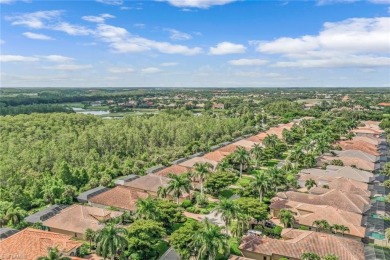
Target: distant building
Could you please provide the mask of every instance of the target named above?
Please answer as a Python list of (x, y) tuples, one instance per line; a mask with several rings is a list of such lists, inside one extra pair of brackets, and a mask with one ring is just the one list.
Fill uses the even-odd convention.
[(220, 103), (215, 103), (217, 104), (213, 104), (212, 108), (215, 109), (224, 109), (225, 108), (224, 104)]

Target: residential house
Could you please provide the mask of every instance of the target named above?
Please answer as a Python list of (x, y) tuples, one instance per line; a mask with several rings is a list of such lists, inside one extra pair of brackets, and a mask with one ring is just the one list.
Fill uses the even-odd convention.
[(117, 186), (114, 188), (106, 191), (90, 198), (89, 199), (89, 204), (95, 207), (105, 208), (108, 207), (114, 207), (119, 209), (123, 211), (123, 210), (134, 211), (136, 208), (136, 203), (138, 199), (146, 199), (149, 195), (147, 192), (130, 190), (124, 186)]
[(3, 260), (11, 260), (15, 259), (22, 260), (35, 260), (42, 256), (47, 256), (48, 248), (52, 248), (57, 247), (62, 252), (64, 256), (76, 256), (76, 251), (83, 244), (80, 242), (71, 240), (71, 236), (30, 228), (26, 228), (0, 241), (0, 258)]
[(301, 226), (309, 227), (312, 230), (316, 230), (314, 223), (314, 221), (319, 220), (326, 220), (331, 226), (336, 224), (345, 226), (349, 228), (349, 232), (345, 232), (344, 236), (359, 240), (365, 237), (365, 229), (362, 225), (362, 221), (363, 217), (361, 214), (345, 211), (328, 205), (315, 205), (297, 202), (289, 200), (275, 200), (270, 206), (272, 218), (278, 219), (280, 210), (287, 209), (293, 212), (294, 216), (294, 225), (297, 229)]
[(181, 175), (189, 172), (189, 169), (186, 167), (179, 165), (174, 165), (167, 167), (156, 172), (153, 174), (157, 176), (168, 177), (169, 174), (177, 175)]
[(213, 104), (212, 108), (215, 109), (224, 109), (225, 108), (223, 103), (215, 103), (217, 104)]
[(84, 234), (87, 229), (91, 229), (97, 231), (104, 227), (104, 222), (117, 217), (121, 216), (124, 212), (113, 211), (95, 207), (80, 205), (75, 204), (63, 210), (58, 214), (44, 221), (43, 221), (42, 225), (50, 229), (48, 230), (50, 231), (79, 238), (84, 239)]
[(320, 176), (313, 175), (308, 173), (303, 172), (299, 173), (297, 177), (298, 185), (301, 187), (305, 187), (306, 181), (310, 179), (315, 181), (316, 185), (315, 187), (320, 187), (339, 190), (341, 191), (368, 197), (372, 194), (369, 190), (369, 185), (366, 183), (357, 181), (349, 178), (341, 177)]
[[(323, 189), (322, 192), (317, 190), (318, 193), (304, 193), (293, 191), (279, 192), (272, 200), (272, 202), (276, 202), (278, 200), (288, 200), (303, 203), (315, 205), (326, 205), (334, 207), (345, 211), (354, 212), (360, 214), (364, 214), (369, 208), (370, 203), (370, 199), (367, 197), (355, 194), (348, 193), (333, 189)], [(278, 215), (279, 213), (275, 211), (274, 215)]]
[(352, 166), (363, 170), (370, 171), (374, 171), (379, 170), (381, 166), (380, 161), (380, 157), (363, 152), (359, 150), (349, 150), (341, 151), (333, 150), (329, 153), (326, 153), (317, 158), (317, 165), (322, 166), (325, 164), (332, 164), (332, 160), (341, 160), (345, 166)]
[(195, 167), (195, 164), (200, 163), (208, 163), (213, 167), (211, 168), (215, 169), (218, 163), (217, 161), (213, 161), (205, 158), (203, 157), (195, 157), (178, 164), (179, 165), (185, 167), (190, 170), (191, 169)]
[(359, 150), (366, 153), (379, 157), (380, 162), (386, 162), (387, 160), (387, 155), (388, 151), (387, 146), (379, 145), (375, 145), (371, 143), (365, 141), (352, 139), (352, 140), (341, 141), (336, 144), (341, 147), (342, 150)]
[(373, 173), (366, 171), (361, 170), (348, 166), (342, 166), (329, 165), (325, 168), (327, 169), (323, 169), (313, 168), (300, 170), (302, 174), (307, 174), (322, 177), (342, 177), (346, 178), (360, 182), (366, 183), (370, 183), (374, 181), (375, 177)]
[(253, 146), (257, 143), (246, 139), (242, 139), (242, 140), (237, 141), (231, 144), (239, 147), (242, 147), (246, 149), (247, 150), (249, 150), (253, 148)]
[(278, 260), (283, 257), (292, 260), (296, 260), (301, 259), (302, 254), (311, 252), (323, 257), (328, 254), (332, 254), (343, 260), (364, 260), (364, 250), (363, 243), (355, 240), (338, 236), (317, 232), (292, 229), (284, 229), (282, 232), (282, 239), (274, 239), (267, 237), (260, 237), (253, 235), (244, 236), (239, 247), (244, 257), (259, 260)]

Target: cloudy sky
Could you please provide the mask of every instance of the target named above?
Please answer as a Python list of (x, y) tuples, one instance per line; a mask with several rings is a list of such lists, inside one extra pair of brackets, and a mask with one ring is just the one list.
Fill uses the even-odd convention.
[(118, 0), (75, 1), (1, 0), (1, 57), (1, 87), (390, 87), (390, 0), (330, 0), (308, 1), (192, 0), (125, 1)]

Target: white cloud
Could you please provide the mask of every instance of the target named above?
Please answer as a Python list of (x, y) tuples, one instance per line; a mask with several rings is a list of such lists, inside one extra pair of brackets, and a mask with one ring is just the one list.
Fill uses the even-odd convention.
[(258, 66), (267, 64), (268, 62), (267, 60), (255, 59), (239, 59), (235, 60), (231, 60), (230, 59), (229, 64), (236, 66)]
[(179, 64), (176, 62), (164, 62), (166, 63), (161, 63), (160, 66), (165, 67), (169, 67), (176, 66)]
[(98, 16), (83, 16), (82, 19), (86, 21), (97, 23), (104, 23), (106, 19), (114, 18), (116, 17), (110, 14), (102, 14)]
[(16, 55), (0, 55), (0, 62), (32, 62), (40, 60), (38, 59), (40, 58), (28, 56)]
[(179, 31), (175, 29), (174, 29), (167, 28), (163, 30), (170, 32), (170, 39), (175, 40), (187, 40), (192, 39), (192, 36), (189, 34)]
[(110, 46), (114, 51), (122, 53), (141, 52), (152, 50), (156, 50), (162, 53), (171, 54), (194, 55), (201, 53), (202, 49), (198, 47), (193, 47), (193, 48), (182, 45), (178, 45), (165, 42), (160, 42), (152, 40), (137, 36), (131, 35), (126, 29), (119, 27), (103, 24), (99, 24), (96, 31), (96, 36), (105, 42), (109, 43)]
[(93, 31), (83, 26), (70, 24), (70, 23), (60, 21), (63, 11), (59, 10), (54, 10), (50, 11), (41, 11), (30, 13), (20, 14), (22, 15), (6, 16), (5, 19), (11, 22), (12, 25), (20, 25), (28, 27), (34, 29), (45, 29), (65, 32), (70, 35), (88, 35), (93, 33)]
[[(359, 2), (364, 2), (360, 0), (318, 0), (317, 3), (317, 5), (322, 5), (339, 4), (347, 4)], [(367, 1), (373, 4), (390, 4), (390, 0), (369, 0)]]
[(134, 71), (134, 69), (125, 67), (110, 67), (112, 68), (108, 68), (108, 70), (109, 72), (118, 74), (121, 73), (129, 73)]
[(55, 40), (52, 37), (42, 34), (30, 32), (26, 32), (22, 34), (24, 35), (24, 36), (31, 39), (42, 40)]
[(66, 22), (62, 22), (58, 24), (51, 27), (52, 30), (61, 31), (73, 36), (84, 35), (88, 35), (93, 33), (93, 31), (83, 26), (70, 24)]
[(223, 5), (237, 1), (238, 0), (161, 0), (159, 1), (164, 1), (174, 6), (183, 8), (187, 7), (188, 8), (197, 8), (206, 9), (212, 6)]
[(149, 68), (145, 68), (141, 69), (141, 72), (147, 74), (152, 74), (161, 72), (162, 70), (158, 68), (154, 67), (147, 67)]
[(297, 38), (290, 38), (284, 37), (268, 42), (262, 42), (258, 43), (257, 51), (269, 54), (279, 54), (286, 58), (290, 59), (290, 61), (282, 61), (276, 64), (276, 66), (283, 67), (290, 67), (294, 66), (303, 67), (341, 67), (370, 66), (387, 66), (390, 49), (389, 31), (390, 17), (379, 17), (377, 18), (352, 18), (339, 22), (325, 23), (323, 28), (318, 35), (307, 35)]
[(73, 58), (68, 57), (60, 55), (49, 55), (47, 56), (41, 56), (45, 59), (52, 62), (57, 62), (61, 63), (68, 62), (74, 60)]
[(40, 11), (31, 13), (27, 13), (19, 15), (11, 16), (6, 16), (5, 18), (7, 21), (11, 21), (12, 26), (13, 25), (22, 25), (26, 26), (30, 28), (39, 29), (45, 28), (46, 27), (46, 23), (47, 21), (51, 21), (57, 19), (61, 16), (62, 12), (61, 10), (53, 10), (51, 11)]
[(122, 0), (97, 0), (95, 1), (103, 4), (112, 5), (121, 5), (125, 2)]
[(0, 4), (11, 4), (19, 1), (22, 2), (29, 3), (33, 0), (0, 0)]
[(57, 65), (48, 67), (44, 67), (44, 69), (59, 70), (67, 71), (82, 70), (87, 69), (92, 67), (92, 65), (88, 65), (70, 64), (61, 64)]
[(236, 44), (228, 42), (221, 42), (215, 47), (210, 47), (209, 52), (209, 54), (214, 55), (236, 54), (239, 53), (245, 53), (246, 49), (246, 47), (240, 44)]

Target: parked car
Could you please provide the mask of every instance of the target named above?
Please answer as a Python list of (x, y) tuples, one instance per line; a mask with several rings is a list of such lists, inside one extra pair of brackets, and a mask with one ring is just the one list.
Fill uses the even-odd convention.
[(264, 224), (264, 226), (269, 228), (273, 228), (277, 225), (271, 221), (267, 220), (266, 220)]

